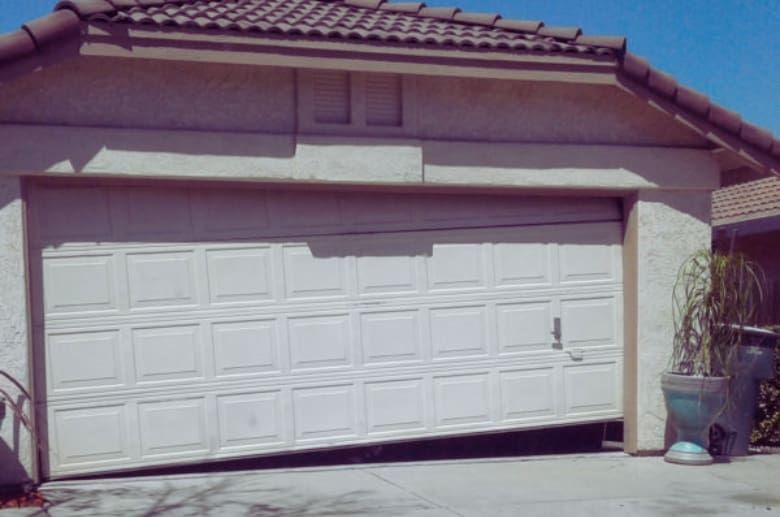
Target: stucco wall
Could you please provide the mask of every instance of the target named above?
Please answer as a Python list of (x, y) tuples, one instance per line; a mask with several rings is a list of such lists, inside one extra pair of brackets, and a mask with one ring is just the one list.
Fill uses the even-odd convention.
[(170, 61), (122, 60), (92, 57), (69, 60), (35, 74), (26, 75), (0, 88), (0, 121), (83, 126), (187, 129), (291, 133), (295, 128), (294, 93), (294, 73), (291, 69), (175, 62)]
[[(29, 377), (28, 325), (25, 271), (25, 254), (23, 210), (19, 177), (0, 177), (0, 369), (21, 383), (28, 390), (30, 386)], [(31, 435), (7, 403), (0, 405), (0, 485), (21, 483), (33, 475), (33, 460)], [(30, 403), (10, 381), (0, 374), (0, 389), (20, 405), (27, 415), (31, 414)]]
[(467, 79), (423, 77), (418, 79), (420, 137), (429, 138), (451, 138), (455, 139), (571, 143), (621, 143), (651, 145), (702, 145), (702, 140), (691, 132), (671, 123), (668, 117), (650, 108), (642, 101), (614, 87), (595, 85)]
[(696, 251), (710, 246), (710, 195), (705, 191), (640, 191), (628, 200), (626, 208), (627, 217), (625, 250), (627, 315), (626, 322), (626, 371), (624, 393), (626, 404), (626, 447), (631, 452), (661, 450), (665, 447), (666, 413), (660, 387), (661, 375), (668, 366), (674, 332), (672, 317), (672, 292), (678, 270), (683, 261)]
[[(77, 125), (105, 127), (216, 130), (286, 133), (295, 132), (295, 72), (288, 68), (84, 57), (72, 60), (21, 78), (0, 88), (0, 122)], [(658, 145), (663, 146), (704, 146), (702, 139), (632, 95), (613, 86), (422, 76), (416, 76), (403, 103), (413, 107), (413, 131), (403, 136), (448, 140)], [(320, 128), (324, 134), (355, 133), (337, 126)], [(311, 81), (312, 74), (301, 74), (302, 80)]]

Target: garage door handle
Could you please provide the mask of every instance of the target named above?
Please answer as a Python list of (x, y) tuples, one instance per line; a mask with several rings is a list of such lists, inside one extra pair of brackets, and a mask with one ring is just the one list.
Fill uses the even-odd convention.
[(555, 317), (553, 323), (554, 330), (550, 333), (554, 336), (553, 348), (558, 349), (562, 349), (563, 345), (561, 341), (562, 334), (561, 325), (561, 321), (560, 317)]

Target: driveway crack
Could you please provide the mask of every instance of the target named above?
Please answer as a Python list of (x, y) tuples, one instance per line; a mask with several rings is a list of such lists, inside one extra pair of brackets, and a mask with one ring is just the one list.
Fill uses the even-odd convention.
[(437, 508), (448, 512), (454, 516), (461, 517), (467, 517), (467, 516), (445, 505), (441, 504), (410, 489), (393, 481), (382, 476), (378, 473), (371, 470), (364, 470), (369, 474), (382, 481), (403, 491), (408, 494), (425, 502)]

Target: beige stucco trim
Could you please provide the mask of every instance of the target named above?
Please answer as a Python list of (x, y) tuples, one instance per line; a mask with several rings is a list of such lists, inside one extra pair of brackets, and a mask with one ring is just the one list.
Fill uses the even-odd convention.
[(408, 139), (238, 133), (45, 126), (5, 124), (0, 127), (0, 174), (19, 174), (96, 175), (159, 178), (197, 178), (325, 183), (507, 187), (574, 190), (581, 189), (604, 190), (612, 192), (660, 188), (713, 190), (719, 186), (718, 165), (707, 151), (698, 149), (597, 145), (536, 144), (494, 143)]

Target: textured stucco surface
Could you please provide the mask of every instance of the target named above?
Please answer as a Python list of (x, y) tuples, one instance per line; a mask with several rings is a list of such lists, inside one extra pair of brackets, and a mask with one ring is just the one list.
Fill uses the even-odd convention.
[(292, 132), (295, 126), (294, 73), (292, 69), (162, 61), (99, 58), (92, 57), (69, 60), (35, 74), (24, 76), (0, 88), (0, 121), (110, 127), (164, 128), (210, 130)]
[(419, 125), (421, 138), (447, 138), (484, 141), (489, 140), (571, 143), (620, 143), (650, 145), (703, 145), (703, 140), (692, 132), (674, 123), (666, 116), (649, 107), (642, 101), (614, 87), (594, 85), (426, 77), (418, 78), (417, 85), (420, 98)]
[[(29, 379), (28, 326), (25, 273), (25, 255), (23, 209), (19, 177), (0, 177), (0, 369), (6, 372), (28, 389), (30, 385)], [(0, 420), (0, 485), (17, 483), (32, 475), (33, 460), (30, 435), (7, 406)], [(0, 375), (0, 388), (18, 401), (20, 391)], [(30, 414), (30, 401), (24, 400), (23, 409)]]
[(710, 246), (710, 195), (706, 192), (676, 191), (640, 191), (633, 204), (636, 241), (634, 272), (636, 302), (635, 335), (626, 341), (635, 341), (636, 349), (629, 355), (635, 357), (633, 368), (635, 368), (634, 393), (627, 392), (627, 396), (636, 400), (635, 444), (638, 451), (663, 450), (665, 443), (666, 413), (660, 387), (660, 377), (668, 365), (674, 334), (672, 316), (672, 291), (680, 265), (695, 251)]
[(541, 188), (630, 190), (652, 188), (714, 189), (718, 187), (717, 163), (704, 150), (618, 146), (484, 143), (416, 140), (412, 139), (308, 136), (159, 130), (76, 128), (0, 124), (0, 173), (45, 172), (61, 174), (275, 180), (384, 184), (533, 187)]
[[(86, 126), (246, 131), (286, 133), (295, 131), (295, 72), (289, 68), (94, 57), (81, 57), (15, 80), (0, 89), (0, 122), (43, 123)], [(414, 106), (417, 113), (408, 113), (408, 117), (416, 119), (406, 137), (484, 141), (705, 146), (705, 140), (631, 94), (612, 86), (445, 77), (417, 76), (406, 93), (416, 98), (404, 100), (406, 107)], [(334, 126), (325, 132), (338, 134), (339, 128)]]

